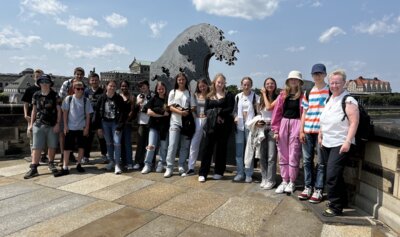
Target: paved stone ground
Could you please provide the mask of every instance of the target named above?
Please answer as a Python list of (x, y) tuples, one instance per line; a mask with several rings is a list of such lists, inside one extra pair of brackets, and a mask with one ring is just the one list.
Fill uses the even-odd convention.
[[(222, 236), (336, 236), (391, 236), (392, 232), (382, 225), (378, 225), (369, 217), (352, 210), (352, 214), (332, 222), (321, 219), (315, 211), (319, 208), (312, 208), (290, 196), (275, 194), (274, 190), (268, 191), (261, 190), (256, 182), (249, 184), (232, 182), (234, 174), (230, 172), (220, 181), (208, 180), (204, 183), (198, 183), (197, 176), (181, 177), (176, 174), (166, 180), (161, 174), (155, 173), (143, 175), (139, 172), (126, 172), (121, 175), (115, 175), (101, 170), (105, 165), (97, 163), (98, 159), (93, 160), (93, 164), (85, 166), (87, 172), (79, 175), (72, 165), (71, 175), (55, 178), (51, 175), (46, 166), (39, 166), (40, 176), (24, 181), (23, 176), (29, 165), (25, 160), (0, 158), (0, 236), (156, 236)], [(349, 218), (363, 219), (354, 225), (345, 224)]]

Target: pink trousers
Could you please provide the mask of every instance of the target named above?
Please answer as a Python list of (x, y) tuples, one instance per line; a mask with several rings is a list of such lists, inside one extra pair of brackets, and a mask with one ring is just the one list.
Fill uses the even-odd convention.
[(281, 176), (283, 181), (288, 182), (295, 182), (298, 174), (299, 168), (300, 159), (302, 154), (301, 148), (301, 144), (299, 138), (299, 132), (301, 120), (299, 119), (292, 119), (282, 118), (280, 127), (279, 132), (279, 138), (277, 142), (277, 146), (279, 154), (279, 161)]

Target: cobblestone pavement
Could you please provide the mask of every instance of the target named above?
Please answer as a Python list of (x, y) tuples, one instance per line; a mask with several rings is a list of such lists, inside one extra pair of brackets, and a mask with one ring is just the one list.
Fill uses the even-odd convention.
[[(316, 209), (298, 201), (295, 197), (279, 194), (275, 194), (274, 190), (269, 191), (261, 190), (258, 183), (232, 183), (233, 173), (228, 171), (222, 180), (208, 180), (204, 184), (197, 181), (198, 176), (181, 177), (175, 172), (172, 178), (164, 178), (162, 174), (152, 172), (144, 175), (139, 172), (125, 172), (120, 175), (105, 172), (99, 158), (95, 157), (89, 165), (85, 165), (86, 173), (76, 173), (74, 166), (70, 166), (71, 175), (55, 178), (51, 175), (46, 166), (39, 166), (39, 176), (29, 180), (24, 180), (23, 176), (29, 165), (24, 159), (0, 159), (0, 236), (164, 236), (230, 236), (353, 236), (382, 236), (390, 234), (384, 226), (377, 225), (370, 217), (357, 214), (327, 222), (316, 213)], [(346, 218), (355, 224), (348, 224)]]

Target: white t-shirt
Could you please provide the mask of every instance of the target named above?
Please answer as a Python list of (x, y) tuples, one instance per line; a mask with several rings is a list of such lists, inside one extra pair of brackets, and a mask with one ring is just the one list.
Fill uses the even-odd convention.
[[(322, 145), (329, 148), (341, 146), (346, 140), (349, 128), (349, 122), (347, 117), (342, 121), (344, 114), (342, 106), (342, 100), (344, 96), (349, 94), (346, 90), (343, 93), (336, 97), (331, 96), (331, 97), (325, 106), (320, 118), (321, 130), (323, 138), (322, 141)], [(346, 103), (350, 103), (354, 104), (358, 106), (357, 100), (350, 96), (346, 98)], [(355, 145), (355, 139), (353, 138), (351, 142)]]
[[(184, 92), (177, 89), (173, 90), (171, 90), (168, 97), (168, 106), (175, 105), (175, 104), (180, 106), (181, 107), (186, 109), (189, 108), (189, 103), (191, 107), (195, 107), (195, 102), (194, 97), (190, 94), (188, 90), (185, 90)], [(175, 113), (171, 113), (170, 124), (171, 125), (177, 125), (182, 126), (182, 122), (181, 115)]]
[[(92, 113), (93, 113), (93, 109), (89, 99), (83, 97), (83, 96), (79, 99), (74, 96), (76, 95), (72, 95), (72, 99), (70, 103), (69, 101), (69, 97), (71, 96), (67, 96), (64, 100), (62, 104), (62, 108), (64, 111), (68, 111), (68, 126), (69, 130), (83, 130), (86, 124), (85, 118), (85, 114)], [(86, 100), (86, 105), (84, 104), (84, 100)], [(85, 107), (86, 111), (83, 111)]]
[[(137, 103), (140, 106), (140, 111), (138, 114), (138, 124), (142, 124), (143, 125), (148, 124), (150, 117), (146, 112), (141, 112), (142, 108), (147, 104), (151, 97), (151, 95), (150, 94), (146, 95), (142, 94), (139, 94), (136, 99)], [(140, 105), (138, 102), (139, 102), (142, 101), (142, 102)], [(142, 97), (144, 98), (141, 98)]]

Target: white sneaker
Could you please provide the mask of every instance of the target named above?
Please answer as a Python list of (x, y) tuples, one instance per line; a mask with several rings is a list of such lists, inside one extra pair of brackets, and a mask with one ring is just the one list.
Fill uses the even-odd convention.
[(269, 181), (264, 185), (264, 189), (267, 190), (269, 190), (274, 188), (276, 183), (275, 181)]
[(287, 193), (293, 193), (295, 191), (296, 187), (295, 188), (295, 183), (291, 182), (289, 182), (289, 184), (285, 187), (284, 192)]
[(250, 176), (246, 176), (245, 181), (247, 183), (251, 183), (252, 181), (252, 177)]
[(323, 194), (321, 189), (315, 189), (310, 199), (309, 200), (310, 203), (315, 203), (313, 204), (319, 203), (321, 202), (323, 198)]
[(158, 173), (161, 173), (163, 170), (163, 165), (161, 161), (159, 162), (158, 163), (156, 168), (156, 172)]
[(151, 167), (150, 166), (146, 164), (143, 168), (141, 172), (143, 174), (147, 174), (151, 171)]
[(263, 178), (260, 184), (260, 188), (263, 189), (264, 189), (264, 188), (267, 183), (268, 182), (264, 179)]
[(140, 169), (140, 164), (135, 164), (133, 167), (134, 170), (136, 170)]
[(244, 176), (240, 174), (238, 174), (234, 177), (233, 181), (238, 182), (243, 181), (244, 180)]
[(179, 167), (178, 170), (179, 171), (179, 175), (181, 175), (185, 173), (185, 169), (183, 167)]
[(218, 180), (222, 179), (223, 176), (218, 174), (214, 174), (213, 177), (214, 180)]
[(89, 158), (85, 157), (84, 156), (81, 160), (81, 164), (89, 164)]
[(115, 165), (113, 161), (110, 161), (105, 167), (106, 170), (108, 171), (112, 171), (112, 169), (113, 169)]
[(115, 166), (115, 174), (121, 174), (122, 172), (122, 171), (119, 165), (117, 163)]
[(164, 178), (168, 178), (172, 176), (173, 175), (173, 171), (172, 168), (167, 168), (165, 173), (164, 174)]
[(284, 191), (286, 187), (288, 184), (287, 182), (283, 181), (282, 181), (280, 185), (279, 185), (275, 191), (275, 193), (281, 194), (285, 192)]
[(127, 170), (133, 170), (133, 165), (132, 164), (128, 164), (127, 166)]
[(312, 188), (310, 188), (306, 186), (302, 192), (302, 194), (301, 192), (298, 196), (298, 198), (301, 200), (306, 200), (310, 198), (312, 193)]
[(198, 179), (199, 182), (205, 182), (206, 180), (204, 176), (199, 176)]

